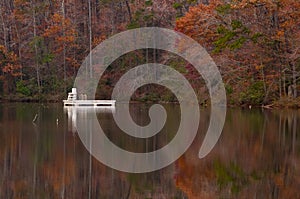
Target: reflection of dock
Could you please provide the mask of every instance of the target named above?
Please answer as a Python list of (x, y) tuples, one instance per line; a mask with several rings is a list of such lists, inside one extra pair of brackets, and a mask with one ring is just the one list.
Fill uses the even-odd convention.
[(72, 92), (68, 94), (68, 96), (67, 100), (63, 100), (64, 104), (64, 106), (75, 106), (77, 107), (81, 106), (88, 107), (92, 106), (93, 107), (108, 107), (115, 106), (116, 100), (87, 100), (85, 95), (81, 95), (81, 98), (84, 98), (78, 100), (77, 97), (77, 93), (76, 88), (72, 88)]
[(76, 128), (77, 124), (77, 117), (80, 116), (80, 118), (84, 118), (84, 119), (88, 120), (88, 114), (93, 113), (97, 114), (98, 113), (115, 113), (115, 106), (87, 106), (89, 107), (81, 106), (65, 106), (64, 109), (68, 116), (68, 129), (73, 133), (77, 132)]
[(115, 100), (71, 100), (73, 101), (64, 100), (63, 103), (64, 101), (64, 106), (105, 106), (103, 107), (108, 106), (115, 106)]

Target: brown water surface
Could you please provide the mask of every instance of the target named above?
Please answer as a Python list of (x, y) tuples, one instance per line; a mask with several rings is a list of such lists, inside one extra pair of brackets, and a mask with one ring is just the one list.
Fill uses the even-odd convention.
[[(203, 159), (198, 159), (198, 153), (209, 122), (209, 109), (201, 110), (200, 125), (198, 135), (190, 148), (179, 160), (167, 167), (158, 171), (144, 174), (132, 174), (116, 171), (100, 163), (90, 155), (83, 145), (72, 122), (72, 118), (63, 109), (61, 104), (0, 104), (0, 198), (6, 199), (15, 198), (72, 198), (76, 199), (89, 198), (113, 199), (128, 198), (138, 199), (151, 198), (155, 199), (166, 198), (277, 198), (300, 198), (299, 190), (300, 186), (300, 140), (299, 136), (300, 122), (300, 112), (295, 110), (228, 109), (225, 126), (221, 137), (212, 152)], [(98, 118), (108, 138), (117, 145), (127, 150), (135, 152), (147, 152), (155, 150), (164, 146), (173, 138), (177, 130), (180, 117), (180, 107), (176, 105), (165, 105), (168, 115), (167, 123), (161, 132), (153, 138), (145, 139), (134, 138), (122, 132), (116, 125), (110, 112), (98, 112)], [(148, 112), (149, 105), (136, 104), (131, 106), (131, 114), (136, 123), (143, 125), (149, 123)], [(38, 114), (35, 124), (31, 120)]]

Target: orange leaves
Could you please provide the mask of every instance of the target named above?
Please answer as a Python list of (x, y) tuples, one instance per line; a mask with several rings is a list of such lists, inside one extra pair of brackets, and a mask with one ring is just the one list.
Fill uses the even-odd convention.
[(13, 11), (13, 15), (12, 15), (17, 21), (21, 23), (26, 24), (27, 20), (31, 17), (31, 9), (30, 2), (27, 0), (14, 0), (14, 3), (15, 7)]
[(55, 46), (53, 51), (56, 53), (61, 53), (64, 48), (64, 45), (68, 47), (76, 46), (75, 45), (76, 37), (77, 33), (74, 26), (73, 26), (69, 18), (64, 18), (61, 14), (55, 13), (51, 16), (51, 17), (48, 23), (48, 27), (44, 30), (43, 37), (56, 40), (55, 41)]
[(282, 30), (278, 30), (277, 33), (278, 38), (279, 37), (283, 37), (284, 35), (284, 31)]
[[(214, 1), (210, 1), (210, 5), (205, 5), (201, 4), (191, 8), (187, 14), (176, 22), (176, 30), (185, 33), (197, 41), (208, 50), (215, 53), (211, 54), (216, 62), (223, 70), (225, 82), (235, 81), (235, 79), (249, 79), (250, 77), (255, 81), (264, 81), (267, 88), (274, 92), (278, 92), (277, 84), (283, 67), (288, 67), (293, 67), (289, 64), (299, 59), (299, 54), (297, 49), (300, 45), (300, 0), (294, 0), (274, 1), (272, 0), (232, 0), (230, 3)], [(232, 85), (239, 90), (239, 86)], [(283, 66), (283, 63), (288, 63), (287, 66)]]
[(66, 60), (70, 65), (71, 66), (77, 69), (78, 68), (80, 67), (80, 63), (74, 58), (66, 57)]
[(72, 24), (70, 20), (68, 19), (64, 19), (63, 16), (57, 13), (55, 13), (51, 18), (49, 24), (50, 24), (43, 34), (44, 37), (56, 38), (59, 42), (63, 41), (64, 42), (74, 42), (75, 40), (76, 31), (74, 27), (72, 27)]
[(15, 62), (17, 61), (17, 57), (14, 52), (8, 52), (6, 48), (2, 45), (0, 45), (0, 65), (3, 65), (4, 63), (11, 62)]
[(176, 26), (175, 30), (182, 32), (198, 41), (202, 44), (208, 43), (215, 35), (214, 32), (214, 28), (219, 24), (219, 20), (217, 19), (216, 10), (217, 6), (221, 4), (219, 0), (215, 0), (210, 2), (211, 3), (207, 5), (203, 4), (200, 4), (196, 6), (190, 8), (188, 13), (183, 17), (177, 20), (176, 22)]
[(6, 50), (5, 46), (1, 45), (0, 46), (0, 53), (5, 54), (6, 54)]
[(255, 68), (258, 72), (260, 70), (263, 69), (264, 66), (262, 65), (256, 65)]
[(65, 36), (60, 36), (56, 37), (56, 41), (60, 42), (71, 43), (75, 41), (75, 37), (72, 35), (67, 35)]
[(285, 31), (283, 30), (278, 30), (276, 34), (272, 37), (274, 40), (280, 41), (284, 41), (284, 39)]
[(63, 16), (57, 13), (55, 13), (54, 15), (53, 13), (52, 19), (53, 23), (62, 23), (63, 19)]
[(25, 6), (30, 5), (30, 2), (25, 0), (14, 0), (14, 5), (19, 6)]
[(17, 64), (15, 65), (9, 63), (3, 67), (2, 70), (3, 73), (9, 74), (14, 77), (21, 76), (21, 73), (20, 72), (16, 72), (16, 70), (21, 68), (21, 66)]
[(260, 5), (269, 6), (275, 7), (276, 3), (275, 1), (271, 0), (234, 0), (230, 3), (232, 4), (232, 8), (236, 9), (240, 9), (253, 6), (253, 5), (256, 6), (262, 6)]
[(92, 43), (93, 47), (94, 47), (100, 44), (100, 43), (106, 39), (106, 37), (102, 35), (98, 37), (94, 37), (93, 40), (93, 45)]
[(51, 37), (59, 33), (60, 31), (61, 33), (61, 26), (55, 25), (53, 25), (51, 26), (45, 30), (44, 34), (42, 35), (45, 37)]
[(7, 52), (6, 48), (4, 46), (0, 45), (0, 65), (1, 69), (4, 74), (9, 75), (15, 77), (23, 75), (19, 72), (21, 67), (21, 66), (18, 62), (18, 60), (17, 55), (13, 52)]

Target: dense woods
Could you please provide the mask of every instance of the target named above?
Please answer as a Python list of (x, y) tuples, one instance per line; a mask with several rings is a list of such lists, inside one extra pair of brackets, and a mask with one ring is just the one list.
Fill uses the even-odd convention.
[(176, 22), (176, 29), (190, 36), (207, 48), (210, 52), (222, 72), (228, 95), (230, 99), (241, 103), (258, 104), (265, 104), (277, 100), (289, 98), (297, 98), (300, 58), (299, 60), (300, 22), (299, 1), (291, 0), (272, 1), (264, 0), (259, 1), (255, 0), (249, 1), (244, 0), (227, 3), (220, 1), (213, 1), (208, 5), (200, 4), (191, 8), (187, 14)]
[[(46, 100), (56, 101), (65, 98), (67, 92), (72, 86), (77, 71), (83, 60), (94, 47), (107, 38), (115, 34), (128, 29), (149, 26), (158, 26), (177, 30), (186, 34), (194, 39), (206, 48), (217, 64), (222, 74), (227, 91), (229, 104), (287, 104), (300, 105), (297, 99), (299, 95), (300, 39), (300, 2), (296, 0), (168, 0), (161, 1), (155, 0), (56, 0), (2, 0), (0, 4), (0, 95), (3, 100)], [(101, 82), (101, 97), (109, 97), (112, 88), (122, 73), (130, 68), (148, 61), (167, 63), (186, 75), (199, 95), (207, 92), (199, 74), (194, 74), (193, 67), (184, 61), (172, 56), (165, 56), (166, 52), (147, 50), (136, 52), (114, 61), (112, 69)], [(158, 95), (146, 94), (153, 90), (149, 87), (141, 90), (138, 96), (147, 101), (157, 100), (172, 101), (173, 97), (165, 97), (162, 91), (158, 91)], [(206, 96), (200, 102), (209, 103)]]

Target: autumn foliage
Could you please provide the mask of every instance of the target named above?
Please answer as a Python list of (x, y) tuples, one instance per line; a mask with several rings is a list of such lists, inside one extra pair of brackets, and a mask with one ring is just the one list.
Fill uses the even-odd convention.
[[(201, 4), (191, 8), (185, 16), (176, 21), (176, 30), (180, 31), (188, 35), (197, 41), (209, 51), (219, 66), (228, 89), (235, 93), (235, 97), (242, 103), (252, 103), (257, 104), (264, 103), (268, 103), (273, 100), (286, 96), (297, 97), (299, 71), (300, 61), (299, 47), (300, 41), (300, 2), (295, 0), (270, 1), (264, 0), (253, 0), (233, 1), (227, 4), (225, 1), (213, 0), (207, 5)], [(252, 90), (256, 91), (262, 88), (260, 93), (254, 93), (250, 91), (252, 87), (257, 88)]]
[[(52, 97), (54, 101), (64, 98), (67, 92), (71, 88), (78, 69), (84, 59), (92, 49), (104, 40), (115, 34), (125, 30), (147, 26), (156, 26), (174, 29), (191, 37), (201, 44), (211, 55), (222, 73), (230, 103), (239, 104), (271, 104), (275, 101), (286, 98), (291, 98), (296, 100), (299, 95), (299, 89), (300, 43), (300, 3), (296, 0), (234, 0), (230, 1), (220, 0), (164, 0), (134, 1), (122, 0), (104, 1), (90, 0), (86, 1), (68, 0), (43, 1), (39, 0), (5, 0), (0, 2), (0, 44), (6, 57), (9, 61), (2, 61), (2, 79), (0, 92), (1, 96), (12, 94), (19, 95), (17, 85), (22, 85), (22, 90), (29, 90), (30, 96), (16, 96), (20, 98), (30, 97), (40, 99), (44, 96)], [(110, 90), (121, 74), (130, 68), (145, 61), (165, 63), (172, 63), (173, 67), (182, 71), (184, 67), (189, 74), (185, 74), (193, 86), (199, 96), (207, 92), (199, 74), (195, 71), (191, 65), (169, 56), (164, 52), (147, 50), (130, 54), (127, 58), (118, 60), (111, 66), (117, 74), (110, 73), (106, 75), (105, 85), (101, 86)], [(100, 95), (109, 97), (110, 93), (106, 91)], [(117, 71), (118, 67), (123, 69)]]
[(7, 91), (5, 92), (9, 92), (13, 91), (14, 87), (14, 78), (19, 77), (22, 75), (21, 70), (22, 67), (21, 66), (18, 62), (18, 60), (17, 55), (13, 52), (8, 52), (6, 48), (4, 46), (0, 45), (0, 65), (1, 71), (0, 80), (2, 80), (4, 89)]

